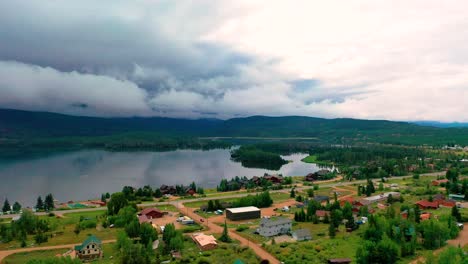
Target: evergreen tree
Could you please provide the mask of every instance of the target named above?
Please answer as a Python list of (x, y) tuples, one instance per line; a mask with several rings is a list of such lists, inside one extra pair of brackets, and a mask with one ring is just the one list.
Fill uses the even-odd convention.
[(13, 212), (17, 213), (21, 211), (22, 207), (20, 203), (16, 201), (13, 206)]
[(295, 191), (293, 187), (290, 192), (290, 198), (295, 198), (296, 194), (295, 196)]
[(102, 194), (101, 197), (101, 202), (105, 202), (104, 203), (106, 202), (106, 198), (105, 194)]
[(309, 198), (315, 197), (314, 196), (314, 191), (311, 187), (310, 189), (307, 189), (307, 193)]
[(3, 213), (5, 213), (11, 210), (11, 209), (8, 199), (6, 198), (3, 205), (2, 209)]
[(334, 224), (332, 223), (334, 222), (330, 222), (328, 232), (329, 230), (329, 235), (332, 239), (333, 238), (336, 236), (336, 228)]
[(453, 206), (451, 211), (451, 215), (457, 220), (455, 221), (462, 222), (462, 217), (460, 212), (457, 206)]
[(43, 210), (44, 208), (44, 204), (42, 199), (40, 195), (37, 199), (36, 208), (36, 210)]
[(229, 237), (227, 225), (226, 221), (225, 220), (223, 232), (220, 238), (219, 239), (220, 241), (228, 243), (231, 242), (231, 238)]
[(153, 195), (155, 198), (161, 198), (163, 195), (160, 189), (158, 188), (156, 188)]
[(44, 207), (45, 210), (48, 211), (53, 210), (55, 207), (54, 203), (54, 199), (52, 195), (52, 194), (49, 193), (45, 198)]

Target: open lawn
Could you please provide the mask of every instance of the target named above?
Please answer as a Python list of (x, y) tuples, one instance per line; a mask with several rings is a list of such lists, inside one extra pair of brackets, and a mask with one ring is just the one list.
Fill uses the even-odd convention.
[(317, 159), (317, 155), (310, 155), (306, 157), (301, 160), (302, 162), (309, 163), (321, 164), (322, 165), (330, 164), (329, 162), (319, 161)]
[[(18, 253), (9, 256), (4, 260), (4, 264), (22, 264), (26, 263), (31, 260), (37, 260), (51, 258), (55, 257), (58, 254), (62, 254), (66, 252), (66, 249), (58, 249), (54, 250), (46, 250)], [(117, 253), (115, 249), (115, 244), (104, 244), (103, 247), (104, 253), (104, 257), (97, 261), (92, 262), (94, 263), (107, 264), (111, 264), (118, 263)]]
[(218, 241), (218, 248), (213, 250), (205, 251), (200, 251), (193, 241), (189, 237), (184, 244), (184, 248), (182, 252), (182, 259), (172, 263), (234, 263), (234, 261), (238, 259), (246, 263), (258, 263), (259, 261), (257, 257), (254, 252), (250, 249), (246, 247), (241, 246), (237, 243), (225, 243)]
[[(356, 231), (352, 233), (347, 233), (343, 231), (343, 227), (340, 227), (340, 232), (337, 233), (337, 237), (333, 239), (328, 239), (328, 237), (318, 236), (314, 235), (318, 232), (313, 232), (314, 228), (313, 226), (311, 227), (313, 240), (294, 243), (280, 243), (273, 245), (267, 245), (266, 249), (286, 264), (301, 263), (326, 263), (329, 258), (349, 258), (354, 259), (355, 253), (362, 240), (359, 236), (360, 231)], [(318, 230), (324, 228), (320, 225), (316, 225)]]
[(17, 253), (9, 256), (4, 259), (3, 263), (6, 264), (22, 264), (26, 263), (31, 260), (37, 260), (55, 257), (57, 254), (61, 254), (66, 252), (68, 250), (64, 249), (57, 249), (55, 250), (44, 250), (28, 252), (21, 253)]
[[(90, 211), (92, 212), (73, 213), (65, 214), (61, 217), (57, 216), (40, 216), (40, 219), (43, 219), (49, 222), (50, 230), (47, 234), (49, 235), (48, 241), (39, 245), (36, 244), (32, 235), (29, 235), (26, 242), (28, 246), (47, 246), (69, 244), (80, 243), (85, 240), (88, 235), (92, 234), (96, 235), (99, 239), (104, 240), (115, 239), (118, 229), (112, 228), (103, 229), (100, 223), (103, 219), (103, 211)], [(78, 235), (74, 233), (75, 226), (79, 223), (81, 217), (86, 222), (97, 222), (97, 228), (90, 228), (82, 230)], [(5, 249), (20, 248), (20, 241), (15, 240), (10, 242), (0, 244), (0, 250)]]
[(178, 212), (178, 209), (174, 206), (170, 204), (166, 205), (162, 205), (152, 206), (143, 206), (138, 208), (141, 210), (145, 208), (156, 208), (160, 210), (160, 211), (167, 212)]

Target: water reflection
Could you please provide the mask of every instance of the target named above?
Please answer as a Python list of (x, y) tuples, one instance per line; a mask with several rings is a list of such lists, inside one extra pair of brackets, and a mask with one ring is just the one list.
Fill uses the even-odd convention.
[(245, 168), (239, 163), (231, 161), (229, 150), (220, 149), (206, 151), (198, 150), (181, 150), (166, 152), (110, 152), (99, 150), (90, 150), (59, 154), (42, 158), (27, 160), (11, 161), (0, 163), (0, 200), (7, 196), (10, 201), (17, 201), (27, 205), (33, 205), (38, 195), (45, 195), (50, 192), (60, 201), (87, 199), (100, 197), (100, 193), (120, 191), (124, 185), (139, 186), (150, 185), (154, 187), (162, 185), (188, 184), (193, 181), (205, 187), (215, 187), (221, 179), (225, 178), (229, 179), (236, 176), (245, 176), (250, 177), (266, 173), (279, 173), (290, 176), (304, 175), (319, 169), (315, 164), (309, 164), (299, 161), (306, 155), (300, 154), (285, 156), (285, 159), (294, 161), (281, 167), (280, 171), (270, 171), (262, 169)]

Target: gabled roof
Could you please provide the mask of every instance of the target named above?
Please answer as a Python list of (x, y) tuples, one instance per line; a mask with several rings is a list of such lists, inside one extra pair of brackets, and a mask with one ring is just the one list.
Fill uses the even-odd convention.
[(426, 200), (422, 200), (415, 203), (418, 205), (426, 208), (438, 208), (438, 203), (436, 202), (431, 202)]
[(273, 226), (286, 224), (288, 223), (292, 223), (291, 219), (283, 217), (280, 217), (276, 218), (262, 218), (261, 223), (260, 225), (263, 227), (269, 227)]
[(146, 215), (154, 211), (160, 213), (162, 212), (159, 209), (155, 208), (146, 208), (142, 210), (139, 214), (140, 215)]
[(311, 237), (311, 234), (309, 229), (297, 229), (299, 230), (295, 230), (294, 232), (298, 238), (299, 238)]
[(80, 251), (82, 248), (87, 246), (88, 244), (93, 243), (100, 245), (102, 244), (102, 241), (99, 239), (94, 235), (91, 235), (80, 245), (75, 246), (75, 250)]
[(317, 210), (316, 212), (316, 216), (319, 217), (325, 217), (326, 215), (330, 215), (330, 212), (329, 211), (321, 210)]

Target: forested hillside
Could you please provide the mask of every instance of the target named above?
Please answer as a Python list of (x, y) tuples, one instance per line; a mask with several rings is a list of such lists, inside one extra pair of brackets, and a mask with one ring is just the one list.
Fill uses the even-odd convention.
[[(468, 128), (439, 128), (408, 123), (376, 120), (340, 119), (328, 119), (296, 116), (276, 117), (255, 116), (244, 118), (236, 118), (227, 120), (203, 119), (193, 120), (155, 117), (147, 118), (104, 118), (71, 116), (51, 113), (10, 110), (0, 110), (0, 137), (5, 142), (28, 142), (47, 139), (51, 140), (80, 140), (88, 142), (111, 144), (117, 138), (120, 142), (133, 139), (137, 134), (137, 143), (141, 141), (149, 142), (155, 138), (194, 137), (237, 137), (284, 138), (305, 138), (319, 142), (350, 144), (362, 142), (374, 142), (396, 144), (425, 144), (436, 145), (455, 144), (468, 145)], [(117, 137), (115, 135), (126, 135)]]

